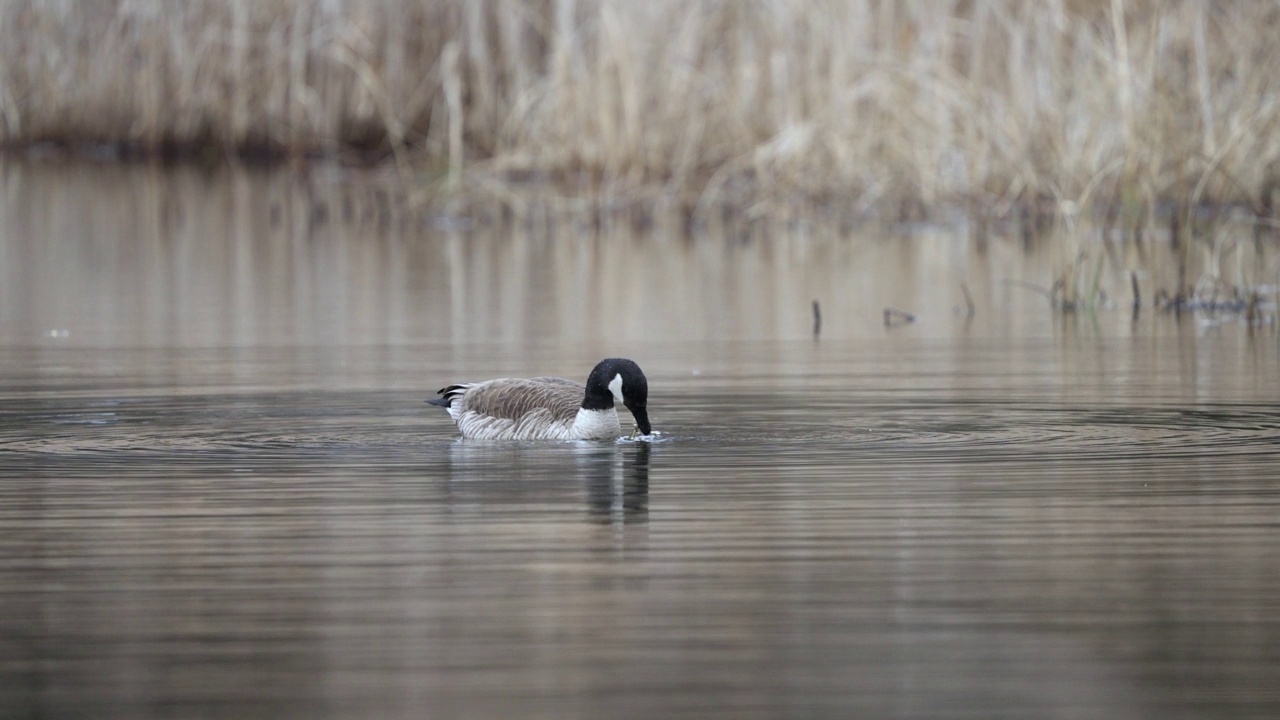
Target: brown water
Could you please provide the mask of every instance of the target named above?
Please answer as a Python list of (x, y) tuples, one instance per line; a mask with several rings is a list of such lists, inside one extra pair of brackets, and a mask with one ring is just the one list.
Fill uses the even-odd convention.
[[(611, 227), (534, 215), (494, 226), (444, 214), (418, 221), (367, 185), (337, 174), (295, 175), (11, 165), (4, 167), (0, 219), (0, 717), (238, 718), (667, 717), (1266, 718), (1280, 716), (1280, 347), (1274, 327), (1116, 307), (1065, 318), (1008, 279), (1049, 285), (1058, 255), (997, 237), (975, 246), (967, 229), (831, 228), (813, 221), (711, 228), (689, 238), (676, 223)], [(584, 375), (597, 358), (632, 356), (648, 371), (657, 442), (507, 444), (460, 442), (445, 415), (422, 401), (445, 382), (510, 374)], [(1242, 246), (1223, 271), (1274, 273), (1275, 259)], [(885, 329), (880, 312), (889, 304), (920, 314), (917, 324)], [(966, 321), (960, 281), (974, 292), (977, 315)], [(822, 335), (812, 337), (811, 300), (822, 302)]]

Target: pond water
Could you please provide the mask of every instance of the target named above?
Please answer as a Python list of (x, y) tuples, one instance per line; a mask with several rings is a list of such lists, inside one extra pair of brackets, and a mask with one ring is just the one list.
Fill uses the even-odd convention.
[[(526, 209), (492, 224), (449, 213), (413, 214), (385, 199), (374, 181), (333, 171), (302, 174), (7, 164), (0, 193), (0, 716), (134, 718), (660, 717), (1263, 718), (1280, 716), (1280, 345), (1275, 328), (1234, 317), (1133, 313), (1118, 298), (1095, 313), (1063, 315), (1016, 281), (1050, 286), (1062, 250), (955, 227), (730, 222), (689, 232), (679, 222), (597, 223)], [(657, 442), (491, 443), (460, 441), (445, 413), (422, 402), (449, 381), (555, 373), (581, 380), (598, 358), (632, 356), (648, 373)], [(1273, 250), (1242, 243), (1239, 251), (1206, 259), (1224, 272), (1276, 274)], [(1129, 284), (1120, 260), (1104, 279), (1116, 299)], [(916, 323), (884, 326), (887, 306), (918, 314)], [(821, 333), (813, 335), (812, 301), (822, 307)], [(961, 282), (976, 302), (969, 318)]]

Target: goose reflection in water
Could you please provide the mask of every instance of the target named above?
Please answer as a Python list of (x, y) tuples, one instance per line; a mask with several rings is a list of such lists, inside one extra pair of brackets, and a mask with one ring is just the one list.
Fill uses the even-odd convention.
[(535, 444), (464, 439), (449, 444), (447, 454), (449, 483), (447, 489), (452, 512), (460, 514), (481, 514), (497, 505), (524, 504), (540, 505), (561, 502), (567, 493), (578, 494), (584, 492), (588, 515), (593, 521), (614, 524), (639, 524), (647, 522), (651, 443), (642, 441), (604, 444), (581, 442)]
[(586, 475), (589, 506), (589, 510), (594, 520), (615, 524), (640, 524), (648, 522), (650, 442), (638, 442), (629, 447), (623, 447), (611, 458), (601, 454), (599, 458), (609, 462), (600, 462), (599, 468), (591, 468)]

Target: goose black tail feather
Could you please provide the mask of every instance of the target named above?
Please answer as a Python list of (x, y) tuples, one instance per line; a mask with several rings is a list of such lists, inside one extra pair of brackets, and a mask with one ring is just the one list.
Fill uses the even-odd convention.
[(426, 401), (429, 404), (449, 408), (454, 399), (464, 393), (470, 384), (455, 384), (443, 388), (438, 391), (439, 397), (433, 398)]

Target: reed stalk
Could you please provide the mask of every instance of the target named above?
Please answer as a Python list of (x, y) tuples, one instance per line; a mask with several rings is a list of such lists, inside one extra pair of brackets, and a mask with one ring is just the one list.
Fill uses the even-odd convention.
[(443, 167), (456, 186), (463, 178), (551, 179), (612, 194), (677, 196), (699, 200), (808, 197), (868, 208), (887, 201), (1073, 204), (1080, 212), (1120, 204), (1117, 222), (1140, 227), (1159, 202), (1231, 202), (1265, 208), (1280, 164), (1280, 5), (1254, 0), (1207, 2), (1152, 0), (845, 0), (720, 2), (675, 0), (105, 0), (4, 0), (0, 5), (0, 141), (7, 145), (103, 143), (147, 152), (211, 148), (227, 152), (332, 153), (360, 150), (395, 158), (405, 169)]

